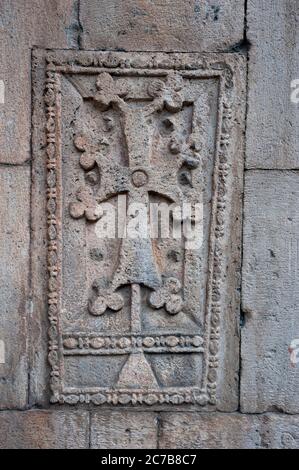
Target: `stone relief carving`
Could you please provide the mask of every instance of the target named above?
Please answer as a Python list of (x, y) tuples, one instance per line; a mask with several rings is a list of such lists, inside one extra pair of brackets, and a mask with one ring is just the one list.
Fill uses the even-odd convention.
[[(233, 124), (235, 100), (238, 91), (234, 78), (234, 61), (229, 62), (224, 55), (123, 53), (54, 52), (46, 53), (46, 88), (45, 92), (47, 148), (47, 192), (49, 303), (49, 362), (51, 366), (50, 385), (53, 403), (134, 404), (184, 404), (215, 405), (219, 341), (221, 333), (223, 262), (223, 242), (227, 218), (227, 187), (230, 170), (230, 135)], [(102, 204), (108, 202), (116, 208), (119, 196), (126, 195), (126, 204), (141, 203), (146, 209), (146, 219), (150, 218), (150, 203), (163, 203), (167, 205), (200, 204), (203, 208), (202, 245), (190, 250), (184, 238), (178, 239), (157, 237), (102, 239), (97, 236), (97, 225), (103, 216)]]

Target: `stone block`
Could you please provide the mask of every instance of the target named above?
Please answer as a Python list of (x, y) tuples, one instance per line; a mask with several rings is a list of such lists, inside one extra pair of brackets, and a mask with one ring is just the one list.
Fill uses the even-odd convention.
[[(246, 148), (246, 167), (254, 169), (294, 169), (299, 167), (299, 95), (298, 88), (299, 51), (298, 30), (299, 12), (297, 0), (249, 0), (247, 4), (247, 36), (251, 46), (249, 53), (248, 94), (248, 106)], [(292, 81), (297, 90), (291, 87)]]
[(91, 448), (96, 449), (153, 449), (157, 448), (158, 424), (157, 414), (150, 412), (135, 412), (122, 410), (124, 411), (110, 411), (96, 412), (91, 414)]
[(159, 449), (226, 449), (233, 448), (237, 449), (248, 448), (256, 448), (259, 446), (260, 438), (255, 426), (254, 417), (239, 415), (241, 414), (211, 413), (161, 413)]
[(297, 172), (261, 171), (251, 171), (246, 174), (245, 187), (244, 234), (243, 247), (244, 253), (242, 291), (242, 306), (244, 317), (244, 324), (242, 330), (241, 407), (242, 411), (251, 413), (269, 411), (277, 409), (290, 413), (299, 413), (299, 398), (298, 394), (299, 380), (299, 366), (296, 362), (299, 344), (299, 304), (298, 273), (299, 251), (299, 220), (297, 211), (299, 200), (299, 178)]
[(83, 49), (106, 49), (132, 51), (168, 51), (205, 52), (228, 51), (243, 39), (244, 19), (244, 0), (218, 0), (217, 2), (209, 0), (192, 0), (187, 2), (179, 0), (154, 1), (136, 0), (123, 1), (119, 0), (80, 0), (80, 16), (82, 28), (81, 42)]
[(19, 411), (0, 412), (0, 449), (84, 449), (89, 447), (89, 413), (85, 411), (78, 412), (71, 410), (66, 412), (60, 411), (50, 411), (34, 410), (36, 411), (17, 412)]
[(4, 90), (4, 100), (0, 101), (0, 163), (21, 164), (30, 158), (31, 101), (31, 53), (33, 47), (53, 47), (60, 48), (77, 47), (78, 26), (77, 21), (77, 1), (71, 0), (12, 0), (0, 2), (0, 39), (1, 43), (0, 56), (0, 80), (3, 84)]
[(15, 408), (24, 408), (27, 402), (28, 386), (28, 361), (27, 346), (29, 341), (28, 318), (30, 308), (29, 301), (29, 251), (30, 229), (30, 167), (16, 167), (10, 168), (0, 165), (0, 260), (0, 298), (1, 302), (0, 325), (1, 356), (0, 361), (0, 409)]
[(299, 449), (299, 416), (294, 416), (269, 414), (261, 415), (243, 415), (239, 413), (209, 413), (161, 413), (159, 448), (162, 449)]

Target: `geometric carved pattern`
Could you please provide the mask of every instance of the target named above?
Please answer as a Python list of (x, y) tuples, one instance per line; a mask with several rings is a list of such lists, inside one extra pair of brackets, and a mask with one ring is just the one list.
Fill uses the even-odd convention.
[[(194, 404), (215, 406), (216, 398), (219, 341), (221, 333), (222, 299), (224, 236), (228, 218), (227, 187), (230, 170), (230, 139), (238, 93), (238, 85), (234, 78), (234, 67), (241, 65), (231, 55), (50, 51), (45, 53), (46, 72), (45, 83), (47, 186), (48, 258), (49, 285), (48, 292), (50, 386), (52, 403), (82, 403), (124, 405)], [(203, 241), (200, 247), (188, 251), (186, 240), (140, 239), (102, 240), (96, 237), (96, 226), (101, 217), (101, 204), (107, 201), (116, 206), (116, 196), (127, 194), (129, 202), (143, 202), (148, 209), (150, 202), (203, 204)]]

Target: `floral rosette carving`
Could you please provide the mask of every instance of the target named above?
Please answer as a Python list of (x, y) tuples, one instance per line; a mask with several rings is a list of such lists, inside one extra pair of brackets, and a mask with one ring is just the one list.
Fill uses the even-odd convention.
[(95, 316), (99, 316), (103, 315), (108, 308), (115, 312), (116, 312), (122, 309), (124, 305), (124, 301), (121, 295), (115, 292), (112, 293), (108, 291), (107, 292), (103, 292), (98, 296), (94, 299), (90, 299), (89, 302), (88, 309), (91, 314)]
[(95, 166), (96, 160), (95, 155), (90, 146), (87, 138), (84, 134), (80, 133), (75, 136), (74, 140), (74, 144), (77, 149), (82, 153), (80, 157), (80, 166), (85, 170), (91, 170)]
[[(93, 170), (96, 164), (96, 159), (97, 155), (106, 156), (109, 146), (109, 141), (104, 137), (100, 138), (95, 142), (90, 142), (91, 139), (83, 132), (76, 133), (74, 140), (74, 145), (81, 153), (79, 162), (81, 167), (86, 171)], [(105, 118), (108, 123), (105, 125), (111, 125), (109, 118)]]
[(184, 86), (184, 82), (182, 77), (179, 73), (173, 72), (169, 72), (166, 82), (159, 79), (155, 79), (148, 85), (147, 92), (150, 97), (157, 100), (160, 100), (161, 104), (161, 108), (165, 107), (168, 111), (173, 112), (177, 112), (181, 110), (183, 105), (183, 95), (181, 92)]
[(124, 100), (120, 99), (124, 97), (129, 93), (129, 88), (122, 83), (118, 81), (113, 80), (112, 76), (108, 72), (103, 72), (98, 75), (96, 83), (97, 91), (94, 96), (94, 100), (98, 103), (102, 111), (107, 110), (111, 104), (119, 104)]
[(175, 278), (169, 277), (162, 286), (155, 291), (150, 294), (149, 301), (150, 304), (153, 308), (158, 309), (164, 307), (167, 312), (172, 315), (178, 314), (182, 310), (183, 304), (182, 296), (178, 294), (181, 289), (181, 284), (179, 280)]
[(193, 170), (197, 168), (201, 165), (201, 157), (199, 152), (200, 150), (199, 145), (191, 139), (189, 142), (185, 142), (181, 139), (175, 136), (170, 139), (169, 144), (169, 149), (172, 154), (175, 155), (181, 154), (182, 162), (186, 165), (188, 169)]
[(84, 217), (89, 221), (93, 222), (99, 220), (102, 215), (102, 211), (100, 207), (95, 200), (93, 196), (92, 190), (86, 187), (82, 187), (78, 189), (76, 196), (78, 201), (70, 203), (69, 207), (69, 211), (72, 218), (77, 219)]

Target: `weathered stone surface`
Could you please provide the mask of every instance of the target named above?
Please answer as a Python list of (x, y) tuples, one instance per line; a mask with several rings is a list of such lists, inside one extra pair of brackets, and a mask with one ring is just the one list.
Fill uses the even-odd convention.
[(185, 449), (211, 449), (216, 448), (220, 449), (235, 448), (258, 448), (260, 441), (260, 437), (258, 432), (255, 427), (255, 418), (250, 416), (243, 416), (239, 414), (201, 413), (161, 413), (159, 447), (161, 449)]
[[(0, 4), (0, 300), (0, 448), (162, 448), (299, 448), (299, 404), (298, 235), (298, 173), (299, 144), (298, 9), (297, 0), (165, 1), (7, 0)], [(188, 253), (186, 240), (103, 240), (99, 235), (102, 203), (109, 202), (116, 208), (117, 195), (129, 194), (126, 203), (141, 202), (147, 207), (140, 225), (149, 218), (149, 203), (203, 203), (203, 246)], [(239, 310), (244, 113), (245, 54), (236, 52), (243, 47), (244, 7), (249, 41), (248, 67), (247, 166), (245, 204), (241, 368), (239, 364)], [(23, 164), (31, 157), (31, 108), (33, 94), (33, 191), (30, 227), (30, 168)], [(61, 412), (57, 406), (47, 411), (50, 401), (64, 405)], [(241, 376), (240, 409), (239, 414), (239, 372)], [(29, 244), (32, 262), (29, 267)]]
[(71, 410), (67, 412), (55, 411), (47, 411), (38, 410), (22, 412), (13, 411), (7, 412), (0, 412), (0, 449), (64, 449), (89, 448), (89, 413), (84, 411), (79, 412)]
[(10, 168), (0, 166), (0, 269), (0, 297), (1, 301), (0, 324), (0, 338), (3, 354), (0, 363), (0, 409), (11, 408), (22, 408), (26, 406), (28, 385), (27, 380), (27, 344), (28, 338), (27, 308), (29, 277), (29, 253), (30, 187), (30, 167)]
[(253, 415), (209, 413), (161, 413), (159, 449), (220, 449), (299, 449), (299, 417), (283, 415), (268, 414), (262, 415)]
[(160, 1), (130, 0), (125, 2), (120, 0), (80, 0), (80, 16), (82, 28), (82, 48), (87, 49), (121, 49), (129, 51), (206, 51), (211, 52), (228, 50), (233, 46), (242, 41), (244, 24), (244, 0), (218, 0), (217, 2), (209, 0), (193, 0), (189, 1), (173, 0)]
[[(244, 250), (242, 300), (245, 323), (242, 329), (242, 356), (241, 403), (242, 411), (251, 413), (277, 409), (292, 413), (299, 413), (299, 363), (292, 366), (288, 349), (294, 340), (299, 338), (298, 247), (299, 220), (297, 211), (299, 199), (299, 178), (296, 172), (271, 172), (253, 171), (246, 173), (245, 196), (244, 233), (243, 248)], [(299, 341), (293, 344), (295, 356)]]
[(291, 81), (298, 80), (299, 58), (299, 30), (298, 26), (299, 16), (298, 0), (249, 0), (247, 10), (247, 21), (248, 29), (247, 36), (251, 44), (249, 56), (248, 103), (246, 157), (246, 164), (248, 168), (265, 169), (277, 169), (281, 168), (290, 169), (299, 167), (299, 103), (291, 102), (291, 95), (295, 90), (291, 88)]
[(253, 423), (258, 422), (257, 426), (261, 439), (260, 444), (262, 448), (273, 449), (299, 449), (299, 416), (294, 416), (279, 414), (276, 415), (272, 414), (265, 414), (267, 415), (252, 417), (254, 416), (248, 416), (249, 419), (253, 418)]
[[(39, 350), (45, 351), (45, 293), (41, 293), (45, 276), (45, 238), (48, 238), (47, 268), (49, 275), (49, 362), (52, 370), (50, 385), (53, 402), (76, 404), (83, 401), (94, 404), (171, 405), (189, 404), (216, 405), (225, 410), (236, 409), (238, 393), (238, 298), (240, 255), (240, 219), (242, 180), (242, 134), (244, 122), (244, 59), (232, 54), (167, 54), (84, 52), (37, 52), (34, 58), (34, 163), (33, 276), (34, 312)], [(151, 204), (163, 203), (168, 211), (171, 203), (184, 210), (184, 204), (201, 208), (196, 227), (198, 238), (192, 242), (185, 237), (161, 236), (139, 233), (122, 237), (122, 231), (108, 236), (101, 232), (104, 205), (107, 201), (113, 210), (119, 210), (120, 206), (134, 214), (132, 204), (143, 204), (144, 221), (150, 216), (152, 228), (158, 229), (149, 210)], [(47, 161), (47, 188), (40, 162)], [(44, 378), (45, 363), (42, 357), (39, 368)], [(34, 371), (36, 385), (43, 383)], [(218, 393), (216, 387), (218, 365), (219, 370)], [(49, 64), (45, 75), (45, 57)]]
[(127, 411), (113, 412), (97, 412), (91, 414), (91, 448), (96, 449), (153, 449), (157, 448), (158, 430), (157, 415), (151, 412), (133, 412)]
[(0, 80), (4, 80), (5, 92), (5, 102), (0, 104), (0, 162), (13, 164), (24, 162), (30, 158), (30, 133), (31, 111), (31, 47), (47, 47), (65, 48), (78, 46), (77, 39), (78, 33), (77, 14), (78, 2), (74, 0), (7, 0), (0, 3), (0, 39), (1, 43), (0, 54)]
[(18, 411), (0, 412), (0, 449), (74, 449), (78, 448), (109, 449), (244, 449), (299, 449), (299, 417), (269, 413), (262, 415), (244, 415), (236, 413), (199, 413), (195, 412), (185, 413), (161, 413), (159, 419), (159, 428), (157, 414), (149, 412), (109, 411), (91, 413), (91, 419), (87, 411), (75, 411), (71, 409), (67, 411), (48, 411), (38, 410), (22, 412)]

